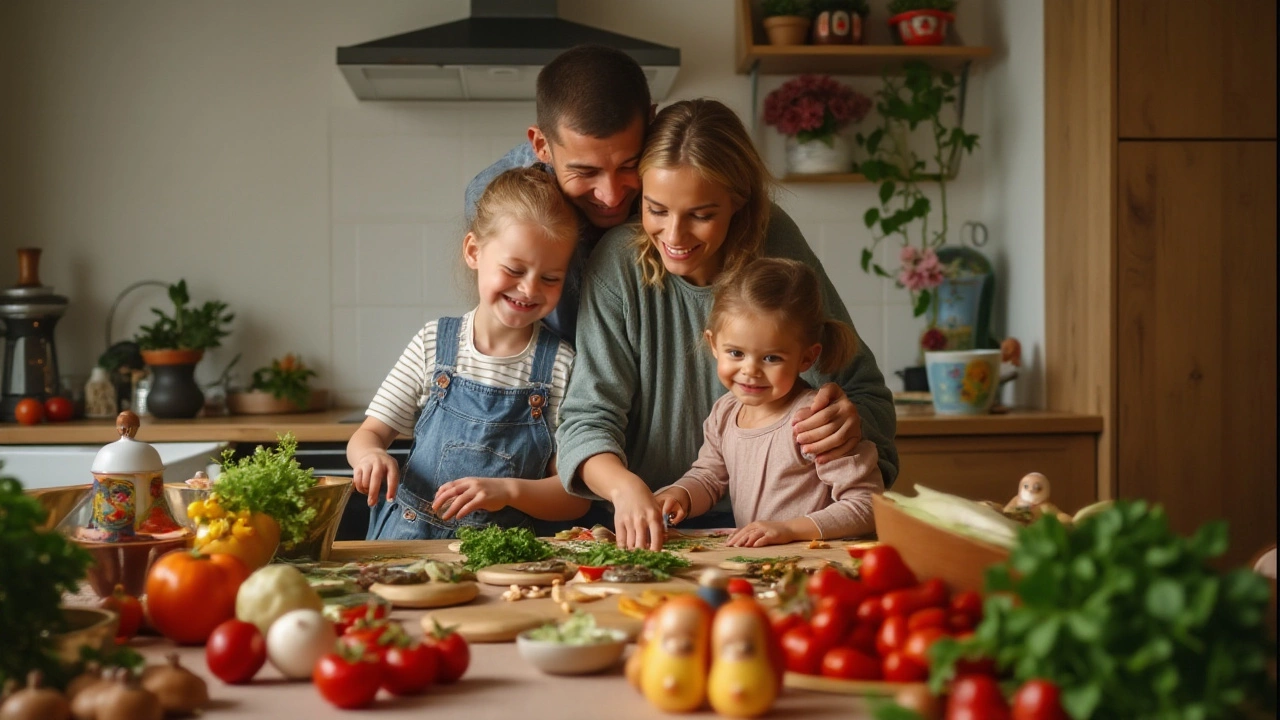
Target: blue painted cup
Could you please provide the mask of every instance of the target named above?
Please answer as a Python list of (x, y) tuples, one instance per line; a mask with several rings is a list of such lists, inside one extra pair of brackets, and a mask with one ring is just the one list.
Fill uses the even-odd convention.
[(935, 411), (939, 415), (976, 415), (988, 413), (999, 395), (1001, 352), (997, 349), (925, 353), (925, 363)]

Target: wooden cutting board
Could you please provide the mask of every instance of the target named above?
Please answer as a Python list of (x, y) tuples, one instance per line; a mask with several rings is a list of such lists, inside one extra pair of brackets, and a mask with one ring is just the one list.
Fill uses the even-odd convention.
[[(445, 626), (451, 626), (469, 642), (486, 643), (514, 641), (518, 634), (549, 622), (560, 622), (568, 617), (558, 603), (548, 598), (529, 599), (510, 602), (489, 596), (482, 596), (478, 601), (468, 605), (430, 610), (423, 614), (421, 621), (424, 631), (430, 631), (436, 621)], [(609, 596), (593, 602), (577, 603), (573, 606), (594, 616), (599, 626), (621, 630), (627, 634), (629, 641), (634, 639), (641, 629), (642, 621), (623, 614), (618, 610), (616, 596)]]
[(550, 586), (556, 578), (563, 582), (572, 577), (577, 571), (576, 566), (567, 565), (565, 572), (529, 572), (517, 570), (518, 564), (497, 564), (476, 571), (476, 577), (478, 581), (486, 584), (500, 586), (518, 585), (523, 586)]
[(435, 608), (459, 605), (469, 602), (479, 595), (479, 585), (472, 581), (462, 581), (457, 583), (435, 582), (407, 585), (392, 585), (376, 583), (370, 586), (369, 592), (378, 595), (396, 607), (411, 608)]

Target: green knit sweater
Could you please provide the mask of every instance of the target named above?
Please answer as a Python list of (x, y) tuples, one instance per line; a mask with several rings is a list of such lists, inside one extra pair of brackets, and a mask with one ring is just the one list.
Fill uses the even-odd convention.
[[(599, 453), (614, 453), (654, 490), (673, 484), (691, 467), (702, 443), (702, 425), (716, 400), (727, 391), (717, 378), (715, 363), (702, 337), (712, 302), (712, 290), (669, 275), (662, 287), (644, 287), (632, 243), (636, 228), (625, 225), (609, 230), (592, 253), (583, 280), (577, 330), (577, 357), (561, 412), (562, 422), (557, 433), (557, 468), (567, 488), (572, 494), (598, 499), (576, 475), (584, 461)], [(839, 383), (860, 412), (863, 436), (875, 443), (879, 451), (879, 464), (886, 488), (896, 479), (898, 458), (894, 442), (896, 419), (891, 394), (871, 352), (862, 344), (853, 363), (832, 377), (811, 370), (803, 376), (816, 388), (830, 380)], [(764, 255), (800, 260), (819, 273), (827, 315), (850, 323), (850, 316), (822, 267), (791, 218), (775, 205), (764, 245)]]

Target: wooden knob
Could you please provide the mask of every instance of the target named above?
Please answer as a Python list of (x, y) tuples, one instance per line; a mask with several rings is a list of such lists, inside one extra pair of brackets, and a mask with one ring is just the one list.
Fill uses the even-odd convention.
[(139, 418), (134, 412), (126, 410), (122, 412), (117, 416), (116, 423), (117, 430), (122, 437), (134, 438), (139, 428), (140, 424)]
[(21, 248), (17, 250), (19, 261), (19, 274), (18, 287), (39, 287), (41, 283), (39, 277), (39, 261), (42, 250), (38, 248)]

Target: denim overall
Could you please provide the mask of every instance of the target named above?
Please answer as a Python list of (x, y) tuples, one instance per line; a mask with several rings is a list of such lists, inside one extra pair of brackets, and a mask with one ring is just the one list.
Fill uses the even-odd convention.
[(546, 414), (553, 369), (560, 339), (545, 326), (540, 328), (534, 353), (529, 387), (520, 389), (492, 387), (454, 374), (462, 318), (441, 318), (437, 325), (436, 355), (429, 397), (415, 425), (413, 446), (402, 470), (400, 484), (393, 502), (380, 501), (371, 511), (368, 540), (439, 539), (455, 537), (458, 527), (515, 526), (535, 527), (532, 517), (510, 507), (494, 512), (479, 510), (460, 519), (442, 520), (430, 507), (439, 486), (462, 477), (500, 477), (540, 479), (546, 476), (554, 449), (554, 437)]

